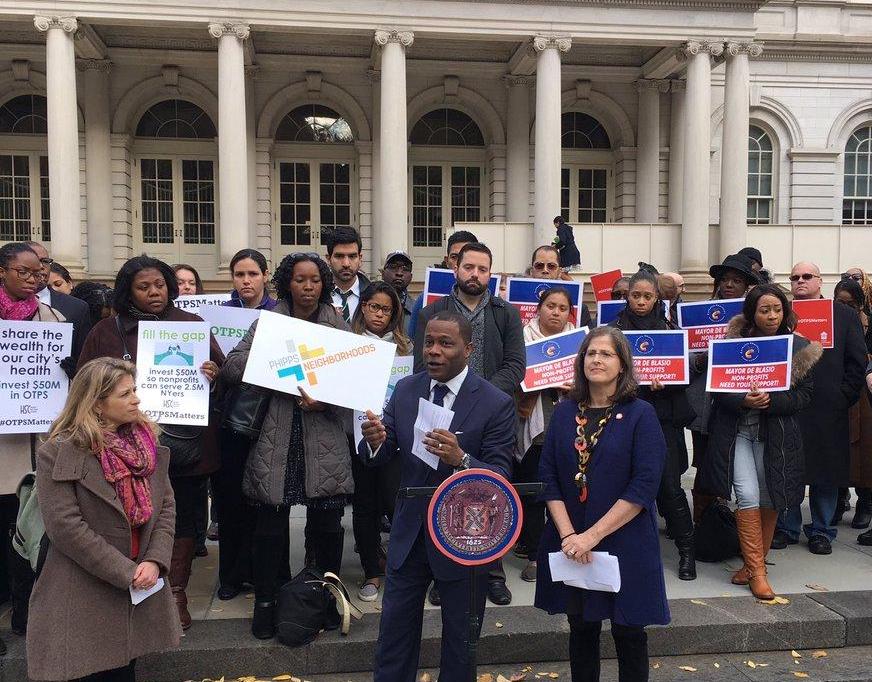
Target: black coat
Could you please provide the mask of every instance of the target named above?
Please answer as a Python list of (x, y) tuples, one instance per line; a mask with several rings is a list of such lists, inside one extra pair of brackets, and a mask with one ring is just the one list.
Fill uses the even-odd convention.
[[(484, 348), (484, 378), (508, 395), (513, 396), (520, 384), (526, 372), (526, 353), (522, 326), (518, 309), (497, 297), (491, 296), (485, 311)], [(452, 293), (421, 309), (418, 318), (414, 343), (414, 372), (421, 372), (425, 367), (423, 357), (424, 338), (427, 322), (438, 312), (455, 310)]]
[(574, 265), (578, 265), (581, 263), (580, 254), (575, 242), (572, 226), (566, 223), (561, 223), (557, 229), (559, 260), (560, 266), (565, 268)]
[(799, 416), (805, 449), (805, 483), (844, 486), (850, 485), (850, 467), (849, 408), (856, 403), (865, 384), (865, 373), (867, 362), (867, 352), (861, 325), (856, 311), (836, 301), (834, 305), (834, 348), (823, 350), (823, 356), (814, 369), (814, 393), (809, 404)]
[(77, 361), (91, 328), (91, 319), (88, 305), (82, 300), (51, 289), (50, 294), (50, 306), (61, 313), (67, 321), (73, 324), (73, 330), (71, 353), (72, 358)]
[[(803, 475), (804, 451), (800, 412), (812, 402), (812, 395), (817, 389), (814, 379), (815, 371), (823, 352), (819, 344), (812, 344), (802, 337), (794, 335), (791, 381), (790, 391), (770, 392), (770, 408), (760, 412), (760, 432), (764, 447), (765, 473), (768, 492), (774, 508), (779, 511), (800, 504), (804, 496)], [(695, 487), (698, 491), (727, 499), (732, 497), (734, 451), (739, 420), (746, 409), (741, 405), (746, 394), (732, 393), (714, 393), (712, 414), (708, 425), (709, 435), (707, 452), (697, 473)], [(731, 331), (737, 325), (731, 323)]]

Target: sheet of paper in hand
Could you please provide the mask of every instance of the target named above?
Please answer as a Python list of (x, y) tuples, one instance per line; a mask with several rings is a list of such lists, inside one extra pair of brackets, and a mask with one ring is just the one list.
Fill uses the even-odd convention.
[(429, 452), (424, 445), (423, 440), (427, 433), (437, 429), (449, 430), (454, 412), (442, 406), (438, 406), (423, 398), (419, 398), (418, 412), (413, 430), (414, 435), (412, 453), (435, 470), (438, 466), (440, 460), (438, 456)]

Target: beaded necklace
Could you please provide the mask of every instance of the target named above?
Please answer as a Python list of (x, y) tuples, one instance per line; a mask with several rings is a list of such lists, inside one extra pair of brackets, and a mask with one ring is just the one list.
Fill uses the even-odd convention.
[(574, 482), (579, 489), (579, 499), (582, 503), (586, 502), (588, 495), (588, 485), (587, 470), (592, 454), (607, 423), (611, 417), (613, 405), (609, 405), (603, 416), (599, 419), (597, 430), (593, 433), (588, 441), (584, 428), (588, 423), (588, 419), (585, 415), (587, 406), (579, 401), (576, 419), (576, 436), (574, 444), (577, 453), (578, 463), (578, 471), (575, 475)]

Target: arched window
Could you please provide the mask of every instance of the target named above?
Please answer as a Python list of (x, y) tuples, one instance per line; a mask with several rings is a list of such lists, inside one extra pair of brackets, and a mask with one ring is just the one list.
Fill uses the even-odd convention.
[(853, 132), (845, 146), (844, 166), (843, 224), (866, 225), (872, 225), (872, 125), (866, 125)]
[(456, 109), (443, 108), (434, 110), (421, 117), (412, 129), (410, 136), (410, 142), (414, 145), (471, 146), (484, 147), (484, 139), (480, 128), (470, 116)]
[(280, 123), (276, 131), (275, 139), (279, 141), (300, 142), (338, 143), (353, 143), (354, 139), (353, 133), (349, 124), (340, 114), (326, 106), (314, 104), (308, 104), (296, 108), (287, 114)]
[(773, 186), (773, 145), (769, 134), (759, 126), (752, 125), (749, 127), (748, 154), (747, 224), (771, 224), (773, 217), (773, 205), (774, 201)]
[(170, 263), (177, 262), (191, 263), (202, 275), (211, 276), (216, 271), (217, 261), (215, 246), (217, 242), (216, 199), (216, 127), (209, 115), (198, 105), (184, 99), (169, 99), (154, 104), (142, 116), (137, 124), (134, 150), (136, 173), (137, 247)]
[(562, 115), (561, 124), (562, 129), (561, 144), (564, 149), (611, 149), (611, 144), (608, 134), (598, 120), (582, 112), (567, 112)]
[(217, 134), (214, 124), (204, 110), (195, 104), (182, 99), (173, 99), (160, 102), (149, 108), (141, 118), (137, 126), (136, 137), (204, 139), (215, 138)]
[[(11, 149), (4, 152), (4, 145), (0, 140), (0, 242), (29, 240), (50, 241), (49, 187), (48, 182), (48, 158), (45, 152), (45, 143), (43, 139), (10, 144)], [(0, 135), (47, 135), (47, 102), (45, 96), (28, 94), (15, 97), (0, 105)]]

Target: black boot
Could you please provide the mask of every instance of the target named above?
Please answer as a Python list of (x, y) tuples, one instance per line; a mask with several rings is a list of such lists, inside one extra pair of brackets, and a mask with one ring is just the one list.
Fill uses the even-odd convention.
[(254, 606), (254, 611), (251, 629), (253, 636), (259, 639), (270, 639), (274, 637), (275, 633), (275, 615), (276, 601), (268, 601), (266, 602), (256, 602)]
[(847, 488), (839, 488), (836, 508), (833, 517), (831, 521), (831, 525), (836, 526), (840, 523), (845, 513), (851, 509), (850, 498), (850, 490)]
[(858, 499), (855, 510), (855, 514), (851, 524), (852, 528), (859, 529), (868, 527), (872, 521), (872, 489), (858, 487), (854, 489), (858, 495)]
[(681, 580), (695, 580), (697, 576), (695, 561), (695, 545), (693, 533), (691, 533), (675, 540), (679, 553), (678, 576)]
[(331, 572), (338, 576), (340, 572), (344, 546), (344, 529), (333, 532), (326, 532), (320, 533), (313, 549), (315, 566), (323, 572)]
[(668, 526), (672, 532), (679, 555), (678, 575), (681, 580), (693, 580), (697, 578), (695, 562), (695, 545), (693, 521), (691, 512), (685, 495), (683, 491), (677, 491), (676, 494), (661, 499), (661, 504)]

